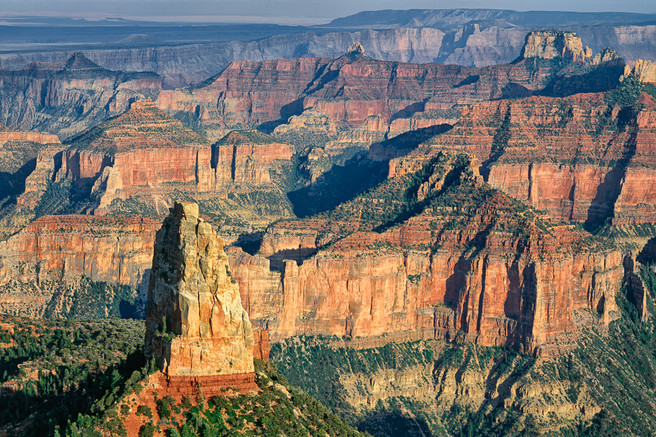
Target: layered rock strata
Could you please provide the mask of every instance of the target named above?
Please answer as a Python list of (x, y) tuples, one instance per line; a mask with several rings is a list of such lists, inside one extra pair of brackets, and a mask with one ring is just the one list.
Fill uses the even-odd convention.
[(195, 203), (176, 203), (157, 235), (148, 295), (145, 348), (146, 355), (154, 357), (162, 371), (170, 378), (185, 378), (189, 381), (203, 382), (203, 389), (207, 383), (204, 379), (216, 376), (253, 374), (253, 334), (248, 315), (241, 305), (238, 285), (231, 277), (226, 256), (223, 250), (223, 243), (210, 226), (198, 218), (198, 207)]
[(0, 286), (12, 281), (45, 284), (50, 281), (64, 281), (85, 276), (93, 280), (130, 286), (136, 288), (142, 284), (152, 258), (152, 249), (156, 231), (159, 227), (159, 222), (141, 217), (99, 217), (79, 216), (48, 216), (42, 217), (31, 223), (17, 234), (7, 240), (0, 243)]
[[(0, 307), (4, 313), (33, 317), (58, 317), (67, 316), (80, 289), (88, 281), (116, 286), (126, 286), (145, 296), (152, 259), (153, 241), (160, 222), (141, 217), (129, 216), (98, 217), (65, 215), (67, 216), (44, 216), (29, 224), (15, 235), (0, 243)], [(109, 305), (111, 296), (99, 296), (95, 293), (92, 298), (101, 298), (101, 305)]]
[(161, 88), (161, 78), (153, 73), (126, 73), (107, 70), (91, 62), (82, 53), (75, 53), (65, 61), (53, 63), (33, 63), (17, 71), (0, 70), (0, 121), (12, 127), (27, 130), (37, 129), (56, 134), (62, 138), (67, 138), (101, 121), (124, 112), (132, 101), (149, 97), (155, 97)]
[[(406, 162), (407, 173), (399, 173), (365, 196), (344, 204), (333, 211), (310, 219), (278, 222), (264, 234), (259, 256), (250, 256), (236, 249), (231, 259), (232, 270), (240, 283), (245, 302), (255, 323), (266, 325), (275, 339), (304, 334), (368, 337), (407, 332), (426, 337), (465, 338), (483, 345), (513, 344), (527, 351), (545, 354), (557, 353), (581, 325), (606, 326), (616, 316), (615, 297), (623, 276), (621, 254), (594, 243), (590, 246), (584, 235), (562, 226), (556, 227), (498, 192), (491, 191), (483, 185), (475, 164), (459, 167), (460, 158), (433, 157), (427, 164), (414, 171), (415, 162)], [(415, 198), (406, 205), (402, 199), (409, 192)]]
[[(160, 92), (157, 103), (160, 108), (172, 112), (181, 111), (193, 114), (202, 124), (210, 136), (220, 135), (230, 128), (282, 122), (311, 108), (325, 113), (335, 122), (345, 122), (353, 126), (361, 125), (371, 116), (381, 117), (385, 131), (395, 119), (407, 119), (433, 105), (448, 109), (459, 103), (482, 101), (507, 97), (525, 96), (544, 89), (561, 73), (571, 76), (566, 62), (578, 63), (577, 74), (588, 73), (595, 69), (591, 65), (613, 64), (608, 80), (593, 81), (589, 78), (577, 85), (575, 89), (567, 87), (568, 81), (561, 81), (561, 92), (579, 92), (583, 89), (597, 90), (614, 84), (622, 73), (623, 61), (609, 54), (599, 57), (598, 62), (590, 62), (591, 53), (587, 52), (579, 56), (575, 46), (581, 45), (581, 40), (574, 34), (556, 33), (567, 40), (566, 48), (560, 48), (556, 37), (539, 42), (537, 36), (527, 41), (543, 48), (527, 48), (530, 57), (523, 57), (515, 63), (482, 68), (469, 68), (452, 65), (422, 64), (376, 61), (359, 50), (354, 50), (337, 59), (314, 58), (253, 62), (235, 62), (200, 87)], [(553, 61), (556, 56), (566, 61), (564, 65)], [(393, 131), (401, 130), (403, 123), (398, 122)], [(410, 127), (414, 123), (409, 120), (404, 123)]]
[[(232, 132), (214, 146), (205, 139), (155, 107), (151, 100), (142, 100), (133, 103), (128, 111), (76, 137), (66, 151), (52, 163), (56, 171), (55, 182), (70, 181), (77, 192), (83, 193), (94, 202), (86, 210), (95, 214), (106, 214), (133, 202), (139, 202), (156, 215), (164, 215), (173, 198), (181, 193), (196, 198), (207, 198), (213, 202), (218, 198), (225, 198), (228, 192), (258, 190), (280, 196), (280, 189), (271, 176), (272, 172), (282, 173), (281, 169), (290, 163), (294, 150), (293, 146), (281, 143), (268, 135), (255, 132)], [(277, 218), (289, 216), (284, 210)], [(207, 209), (217, 208), (211, 205)]]
[[(625, 225), (637, 225), (656, 222), (656, 190), (654, 186), (656, 163), (654, 159), (653, 146), (656, 135), (656, 100), (645, 93), (630, 107), (612, 102), (612, 93), (602, 94), (580, 94), (565, 98), (533, 97), (510, 101), (499, 101), (476, 104), (464, 111), (461, 119), (451, 130), (436, 136), (412, 153), (419, 160), (429, 150), (465, 151), (475, 156), (483, 165), (484, 174), (489, 184), (556, 218), (602, 224)], [(396, 162), (390, 166), (393, 175)]]

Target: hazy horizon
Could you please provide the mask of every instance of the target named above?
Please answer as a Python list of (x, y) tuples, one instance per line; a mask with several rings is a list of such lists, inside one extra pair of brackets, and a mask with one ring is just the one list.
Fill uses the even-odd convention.
[(530, 8), (526, 8), (526, 3), (515, 0), (484, 1), (480, 0), (458, 1), (449, 0), (438, 2), (427, 0), (412, 0), (404, 2), (401, 8), (398, 1), (384, 0), (337, 0), (330, 2), (291, 0), (222, 0), (218, 1), (194, 0), (183, 3), (171, 0), (114, 0), (110, 1), (88, 0), (59, 0), (55, 2), (46, 0), (5, 0), (0, 10), (0, 16), (38, 16), (95, 20), (105, 18), (121, 18), (148, 21), (262, 23), (293, 24), (324, 24), (334, 19), (365, 11), (423, 9), (502, 9), (518, 11), (606, 12), (656, 13), (656, 3), (651, 0), (633, 0), (622, 3), (622, 10), (616, 10), (617, 3), (608, 0), (588, 1), (543, 0), (532, 2)]

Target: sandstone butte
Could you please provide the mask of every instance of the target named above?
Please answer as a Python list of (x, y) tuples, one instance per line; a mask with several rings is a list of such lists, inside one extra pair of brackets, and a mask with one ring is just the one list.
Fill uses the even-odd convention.
[(227, 386), (222, 380), (232, 384), (237, 380), (243, 389), (255, 389), (253, 359), (254, 336), (247, 312), (242, 308), (238, 285), (231, 277), (223, 243), (211, 226), (198, 217), (198, 204), (183, 202), (174, 205), (170, 214), (164, 221), (156, 239), (148, 293), (145, 346), (146, 357), (153, 357), (169, 381), (171, 389), (176, 390), (180, 387), (201, 384), (206, 395), (210, 395), (209, 391)]
[[(180, 111), (195, 114), (210, 135), (220, 135), (235, 126), (256, 126), (263, 123), (282, 122), (307, 110), (324, 113), (334, 122), (346, 122), (355, 127), (367, 122), (386, 133), (388, 129), (397, 134), (420, 124), (422, 119), (433, 119), (433, 124), (450, 120), (452, 116), (439, 113), (458, 104), (529, 95), (550, 85), (560, 87), (560, 92), (576, 92), (611, 88), (622, 73), (624, 63), (611, 49), (593, 56), (589, 48), (582, 48), (581, 39), (570, 32), (531, 32), (527, 37), (523, 56), (513, 63), (480, 68), (435, 64), (415, 64), (374, 60), (357, 47), (338, 59), (318, 58), (285, 59), (255, 62), (235, 62), (200, 87), (161, 91), (156, 102), (159, 108), (173, 112)], [(590, 72), (599, 67), (609, 70), (607, 76), (594, 81), (590, 74), (573, 89), (568, 88), (573, 73), (552, 60), (557, 57), (575, 62), (580, 70)], [(553, 80), (556, 73), (566, 73), (566, 80)]]
[(633, 68), (629, 66), (625, 66), (624, 74), (622, 79), (631, 76), (635, 77), (639, 82), (643, 83), (647, 83), (656, 84), (656, 65), (652, 62), (648, 60), (637, 59)]
[(281, 162), (288, 162), (294, 152), (293, 146), (281, 143), (266, 135), (248, 131), (231, 133), (214, 145), (159, 109), (149, 100), (133, 102), (124, 114), (107, 121), (75, 138), (61, 157), (61, 166), (54, 177), (58, 181), (68, 179), (78, 186), (85, 186), (99, 203), (94, 209), (96, 214), (106, 213), (113, 200), (144, 196), (154, 198), (165, 196), (174, 189), (195, 193), (221, 193), (240, 184), (252, 186), (265, 186), (271, 182), (269, 171)]
[[(209, 224), (200, 219), (198, 205), (190, 202), (176, 202), (157, 234), (152, 262), (152, 272), (149, 282), (144, 354), (155, 360), (160, 370), (149, 376), (144, 391), (127, 399), (126, 404), (147, 405), (156, 412), (156, 399), (171, 396), (179, 403), (185, 396), (194, 401), (200, 396), (210, 397), (224, 395), (228, 392), (243, 392), (257, 391), (254, 370), (254, 337), (248, 315), (241, 304), (238, 286), (230, 275), (228, 264), (222, 241)], [(129, 432), (137, 433), (143, 421), (133, 407), (124, 422)], [(257, 351), (266, 344), (256, 346)]]
[(65, 61), (54, 63), (33, 63), (19, 70), (14, 71), (0, 69), (0, 91), (4, 97), (0, 100), (0, 122), (25, 130), (37, 128), (56, 134), (63, 139), (71, 136), (109, 117), (123, 113), (132, 101), (156, 96), (161, 88), (161, 78), (157, 74), (148, 72), (128, 73), (107, 70), (90, 61), (81, 53), (75, 53)]

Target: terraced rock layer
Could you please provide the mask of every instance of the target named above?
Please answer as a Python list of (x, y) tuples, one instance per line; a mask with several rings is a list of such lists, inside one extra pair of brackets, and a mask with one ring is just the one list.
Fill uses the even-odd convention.
[[(197, 87), (161, 92), (157, 101), (159, 108), (169, 111), (191, 113), (203, 125), (208, 135), (216, 137), (232, 127), (264, 125), (271, 127), (286, 122), (288, 118), (309, 109), (323, 112), (334, 122), (345, 122), (354, 126), (362, 125), (369, 117), (380, 118), (381, 130), (385, 133), (394, 119), (409, 119), (414, 113), (425, 112), (430, 119), (431, 110), (449, 109), (457, 104), (528, 95), (552, 85), (557, 74), (568, 76), (595, 71), (601, 63), (607, 72), (578, 82), (575, 90), (567, 86), (568, 81), (560, 80), (560, 92), (573, 92), (588, 89), (606, 89), (616, 82), (623, 70), (623, 61), (609, 53), (593, 61), (590, 53), (568, 56), (564, 52), (554, 61), (555, 55), (546, 49), (541, 52), (531, 51), (531, 57), (521, 58), (515, 63), (482, 68), (469, 68), (452, 65), (423, 64), (377, 61), (366, 55), (363, 50), (354, 50), (337, 59), (317, 58), (284, 59), (256, 62), (236, 62), (228, 66), (224, 71)], [(527, 46), (541, 34), (537, 32), (527, 38)], [(578, 37), (571, 35), (572, 45), (582, 45)], [(575, 67), (567, 66), (568, 61), (579, 65)]]
[[(623, 276), (621, 254), (586, 240), (584, 235), (562, 226), (554, 227), (548, 220), (502, 194), (489, 189), (477, 173), (477, 165), (464, 156), (435, 155), (424, 167), (395, 176), (366, 194), (327, 213), (303, 220), (283, 221), (272, 226), (264, 235), (259, 255), (251, 256), (235, 249), (231, 257), (231, 269), (240, 282), (244, 303), (256, 325), (266, 325), (274, 339), (309, 334), (366, 337), (412, 332), (416, 338), (446, 337), (455, 338), (460, 336), (483, 345), (513, 344), (524, 350), (546, 354), (555, 353), (581, 325), (607, 325), (615, 316), (615, 297)], [(405, 165), (415, 166), (416, 162), (409, 160)]]
[[(465, 151), (477, 157), (483, 166), (483, 173), (491, 186), (499, 189), (537, 209), (546, 211), (551, 217), (600, 225), (609, 224), (620, 226), (656, 223), (656, 211), (653, 206), (656, 202), (656, 164), (653, 146), (656, 135), (656, 100), (648, 94), (639, 94), (634, 103), (627, 106), (610, 101), (614, 92), (603, 94), (580, 94), (563, 98), (535, 97), (510, 101), (500, 101), (476, 104), (466, 110), (458, 123), (448, 132), (438, 135), (412, 153), (418, 161), (425, 154), (430, 157), (434, 150)], [(391, 175), (396, 170), (394, 161), (391, 165)]]
[(65, 61), (50, 63), (33, 63), (19, 70), (0, 70), (0, 122), (15, 128), (26, 130), (39, 130), (57, 135), (63, 139), (78, 133), (91, 126), (125, 111), (131, 102), (148, 97), (155, 97), (161, 88), (161, 79), (156, 73), (127, 73), (111, 71), (98, 66), (89, 60), (82, 53), (75, 53)]

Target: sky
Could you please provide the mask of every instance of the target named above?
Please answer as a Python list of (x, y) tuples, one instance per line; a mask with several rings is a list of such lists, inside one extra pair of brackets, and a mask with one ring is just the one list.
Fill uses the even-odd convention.
[(6, 14), (24, 13), (28, 14), (88, 17), (150, 17), (187, 16), (189, 21), (215, 21), (221, 17), (238, 21), (300, 22), (298, 24), (317, 24), (365, 10), (398, 9), (415, 9), (483, 8), (524, 10), (554, 10), (587, 12), (598, 11), (612, 11), (656, 13), (656, 0), (627, 0), (619, 2), (615, 0), (533, 0), (529, 2), (521, 0), (360, 0), (0, 0), (0, 12)]

